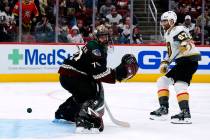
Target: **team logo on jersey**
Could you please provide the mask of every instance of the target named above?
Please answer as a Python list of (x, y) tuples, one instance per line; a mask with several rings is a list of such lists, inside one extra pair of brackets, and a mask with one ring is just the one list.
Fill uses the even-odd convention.
[(25, 12), (25, 17), (28, 17), (29, 18), (31, 14), (31, 12), (27, 10)]
[(93, 52), (92, 53), (96, 56), (101, 56), (101, 53), (99, 49), (95, 49), (91, 51)]

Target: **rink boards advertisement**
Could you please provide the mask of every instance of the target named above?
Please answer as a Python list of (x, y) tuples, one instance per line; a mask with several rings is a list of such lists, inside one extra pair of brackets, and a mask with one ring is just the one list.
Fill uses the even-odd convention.
[[(57, 72), (64, 59), (68, 57), (72, 57), (74, 53), (78, 52), (78, 48), (84, 45), (50, 44), (41, 44), (37, 45), (33, 44), (0, 44), (0, 53), (1, 51), (0, 59), (0, 63), (1, 67), (0, 72), (0, 82), (15, 82), (22, 81), (26, 82), (43, 81), (58, 81), (58, 76)], [(116, 45), (108, 48), (108, 67), (114, 68), (119, 65), (120, 62), (123, 55), (129, 53), (134, 54), (138, 61), (139, 66), (139, 70), (136, 76), (128, 81), (153, 82), (157, 80), (157, 78), (161, 76), (159, 72), (159, 66), (162, 60), (166, 54), (166, 47), (158, 45), (135, 45), (131, 46)], [(198, 70), (194, 76), (193, 79), (194, 82), (210, 82), (210, 64), (210, 47), (201, 47), (203, 46), (197, 48), (201, 51), (202, 61), (199, 62)], [(174, 63), (171, 64), (174, 65)]]

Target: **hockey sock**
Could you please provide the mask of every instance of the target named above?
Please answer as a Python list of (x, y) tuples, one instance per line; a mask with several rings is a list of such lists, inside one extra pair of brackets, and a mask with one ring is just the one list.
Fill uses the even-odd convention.
[(168, 108), (169, 106), (168, 99), (169, 101), (169, 90), (167, 89), (162, 89), (158, 91), (158, 97), (160, 106), (164, 106)]
[(189, 94), (186, 92), (182, 93), (181, 93), (177, 95), (177, 98), (180, 109), (183, 110), (189, 111)]

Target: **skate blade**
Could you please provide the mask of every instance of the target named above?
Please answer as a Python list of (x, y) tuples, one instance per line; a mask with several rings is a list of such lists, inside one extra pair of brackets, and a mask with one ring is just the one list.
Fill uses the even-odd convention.
[(169, 118), (169, 116), (167, 115), (158, 116), (150, 115), (150, 120), (164, 121), (168, 120)]
[(192, 124), (192, 122), (190, 118), (187, 118), (183, 120), (176, 119), (172, 119), (171, 122), (173, 124)]
[(80, 134), (99, 134), (100, 133), (98, 129), (96, 128), (87, 129), (83, 127), (76, 127), (75, 133)]

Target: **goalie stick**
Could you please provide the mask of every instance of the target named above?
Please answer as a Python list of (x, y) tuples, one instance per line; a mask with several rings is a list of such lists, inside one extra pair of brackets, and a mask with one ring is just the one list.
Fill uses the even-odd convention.
[(110, 118), (113, 123), (119, 126), (128, 128), (129, 126), (130, 128), (130, 124), (127, 122), (121, 121), (114, 118), (106, 102), (103, 104), (105, 104), (105, 108), (107, 111)]

